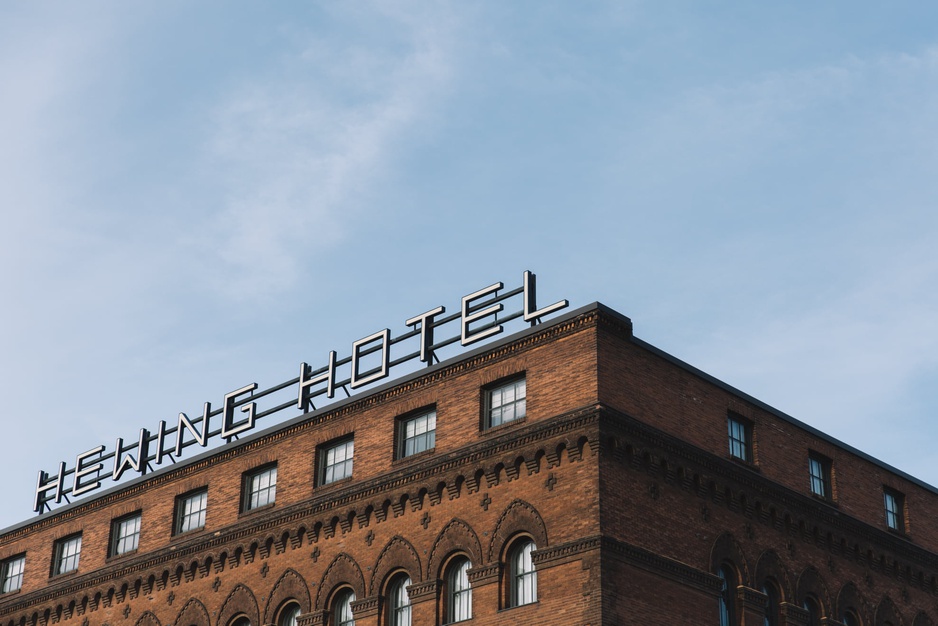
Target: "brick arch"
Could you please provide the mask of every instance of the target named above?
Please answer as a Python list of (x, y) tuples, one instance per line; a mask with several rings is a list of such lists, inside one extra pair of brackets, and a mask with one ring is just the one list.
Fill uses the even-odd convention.
[(515, 535), (523, 532), (531, 535), (539, 549), (548, 546), (548, 537), (545, 523), (538, 511), (530, 504), (519, 499), (515, 499), (504, 511), (497, 522), (491, 538), (488, 554), (488, 562), (500, 560), (509, 541)]
[(442, 567), (449, 555), (458, 551), (465, 552), (474, 566), (481, 565), (483, 556), (481, 545), (477, 535), (468, 523), (459, 519), (452, 519), (439, 533), (430, 552), (428, 563), (427, 578), (442, 578)]
[(153, 613), (149, 611), (145, 611), (137, 621), (136, 620), (135, 626), (161, 626), (161, 623), (157, 617)]
[(834, 608), (836, 612), (831, 616), (838, 620), (842, 619), (844, 612), (849, 609), (853, 610), (862, 618), (864, 623), (869, 623), (869, 604), (864, 598), (858, 588), (852, 582), (848, 582), (842, 588), (838, 594), (836, 604)]
[(791, 577), (787, 568), (774, 550), (769, 549), (763, 552), (760, 556), (755, 569), (754, 583), (757, 589), (761, 590), (762, 584), (769, 578), (773, 579), (778, 586), (782, 596), (780, 600), (788, 602), (792, 601), (794, 595), (791, 582)]
[(912, 622), (912, 626), (933, 626), (933, 622), (928, 615), (924, 611), (920, 611), (916, 616)]
[(893, 626), (904, 626), (905, 623), (894, 603), (888, 596), (884, 596), (879, 603), (875, 612), (874, 626), (883, 626), (887, 621), (891, 622)]
[(232, 619), (236, 616), (242, 614), (246, 615), (253, 624), (259, 624), (260, 618), (256, 599), (252, 591), (244, 585), (239, 583), (235, 587), (225, 600), (219, 613), (216, 622), (217, 626), (227, 626)]
[(711, 548), (710, 561), (710, 572), (718, 572), (723, 564), (731, 564), (737, 570), (739, 583), (748, 586), (752, 585), (748, 562), (742, 549), (731, 533), (724, 531), (714, 542)]
[(174, 622), (174, 626), (210, 626), (210, 620), (208, 611), (205, 607), (199, 600), (192, 598), (186, 602)]
[(302, 613), (309, 613), (311, 609), (311, 600), (308, 586), (305, 580), (299, 573), (292, 569), (287, 569), (276, 582), (269, 595), (264, 613), (264, 624), (271, 624), (275, 623), (276, 613), (285, 601), (292, 599), (298, 601)]
[(395, 536), (388, 542), (379, 555), (374, 567), (370, 585), (370, 595), (378, 594), (380, 587), (391, 573), (397, 570), (407, 571), (413, 583), (423, 579), (421, 563), (417, 552), (407, 540), (400, 536)]
[(332, 560), (321, 580), (316, 598), (315, 610), (324, 610), (329, 599), (337, 587), (344, 585), (350, 586), (358, 599), (365, 598), (365, 582), (361, 569), (352, 557), (345, 553), (341, 553)]
[(815, 597), (821, 605), (822, 615), (832, 617), (832, 608), (831, 597), (827, 587), (818, 570), (812, 566), (808, 566), (801, 574), (798, 578), (796, 590), (796, 601), (799, 606), (803, 603), (807, 595), (811, 594)]

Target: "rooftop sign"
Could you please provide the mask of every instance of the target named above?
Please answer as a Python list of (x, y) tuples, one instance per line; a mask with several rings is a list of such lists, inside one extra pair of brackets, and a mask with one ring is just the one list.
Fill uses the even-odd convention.
[[(228, 442), (253, 429), (259, 419), (292, 407), (305, 412), (317, 409), (313, 402), (329, 402), (340, 388), (349, 397), (354, 390), (387, 378), (395, 367), (416, 360), (429, 365), (439, 361), (435, 352), (456, 343), (465, 347), (503, 332), (503, 325), (519, 318), (533, 326), (543, 317), (567, 307), (567, 299), (537, 309), (535, 274), (525, 270), (521, 287), (506, 291), (501, 281), (462, 297), (459, 311), (446, 316), (446, 307), (440, 306), (405, 320), (404, 325), (412, 329), (395, 336), (386, 328), (353, 342), (348, 356), (339, 358), (335, 350), (329, 351), (325, 365), (315, 368), (301, 362), (298, 377), (262, 391), (255, 382), (225, 394), (221, 407), (213, 410), (210, 402), (205, 402), (201, 416), (190, 417), (181, 412), (173, 425), (161, 419), (155, 432), (142, 428), (136, 441), (126, 444), (118, 437), (112, 449), (100, 445), (77, 455), (72, 465), (60, 461), (57, 473), (39, 472), (33, 510), (40, 514), (63, 502), (98, 489), (104, 480), (117, 481), (129, 470), (143, 475), (168, 460), (174, 464), (186, 448), (195, 445), (206, 448), (211, 440), (221, 438)], [(296, 391), (295, 399), (260, 411), (257, 403), (291, 387)], [(523, 297), (520, 309), (506, 313), (505, 302), (519, 296)], [(451, 330), (448, 337), (438, 340), (435, 332), (444, 327)]]

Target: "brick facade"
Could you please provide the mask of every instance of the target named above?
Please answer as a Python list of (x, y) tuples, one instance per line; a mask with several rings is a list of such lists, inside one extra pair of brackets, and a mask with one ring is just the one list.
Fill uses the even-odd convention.
[[(774, 410), (633, 337), (629, 320), (597, 303), (329, 408), (314, 412), (189, 461), (9, 529), (0, 538), (0, 562), (25, 554), (22, 588), (0, 595), (0, 625), (221, 626), (279, 623), (285, 606), (297, 605), (301, 626), (334, 624), (338, 599), (350, 590), (356, 625), (387, 624), (391, 608), (388, 586), (406, 575), (413, 625), (446, 623), (450, 564), (468, 558), (472, 624), (720, 624), (720, 597), (732, 609), (731, 623), (762, 626), (768, 610), (777, 624), (842, 624), (925, 626), (938, 620), (938, 495), (935, 490)], [(492, 428), (484, 428), (484, 390), (522, 375), (526, 383), (526, 416)], [(436, 410), (435, 447), (398, 459), (398, 418), (426, 409)], [(513, 607), (511, 559), (520, 541), (535, 542), (536, 602)], [(353, 476), (323, 486), (319, 468), (324, 444), (354, 438)], [(244, 476), (277, 464), (276, 502), (244, 512)], [(203, 529), (173, 534), (178, 496), (207, 488), (208, 501)], [(121, 556), (109, 556), (113, 521), (140, 512), (139, 548)], [(78, 570), (54, 574), (55, 542), (78, 533), (83, 537)], [(727, 441), (727, 417), (743, 419), (751, 439), (750, 459), (732, 458)], [(831, 494), (811, 494), (808, 467), (809, 453), (829, 461)], [(884, 487), (902, 496), (902, 528), (888, 529), (883, 500)], [(812, 617), (805, 604), (816, 601), (818, 614)], [(720, 572), (733, 583), (724, 592)]]

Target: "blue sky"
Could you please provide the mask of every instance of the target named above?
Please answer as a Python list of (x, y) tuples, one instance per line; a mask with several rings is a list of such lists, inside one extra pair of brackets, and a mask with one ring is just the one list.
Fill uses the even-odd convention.
[(938, 289), (938, 5), (926, 2), (863, 3), (573, 2), (105, 3), (3, 3), (0, 14), (0, 209), (3, 213), (1, 369), (5, 383), (1, 528), (29, 518), (36, 475), (85, 450), (189, 413), (252, 381), (264, 388), (295, 376), (300, 361), (316, 362), (352, 341), (443, 303), (453, 311), (462, 296), (499, 280), (519, 285), (523, 269), (536, 271), (544, 303), (567, 297), (574, 307), (598, 300), (633, 318), (636, 335), (776, 407), (910, 473), (937, 485)]

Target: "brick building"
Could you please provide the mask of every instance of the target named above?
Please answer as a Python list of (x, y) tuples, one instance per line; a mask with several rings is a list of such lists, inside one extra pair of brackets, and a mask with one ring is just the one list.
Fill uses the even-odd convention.
[(925, 626), (938, 621), (938, 496), (934, 489), (783, 414), (633, 337), (630, 319), (595, 303), (378, 387), (27, 521), (0, 534), (0, 626), (92, 625), (177, 626), (444, 624), (681, 624)]

